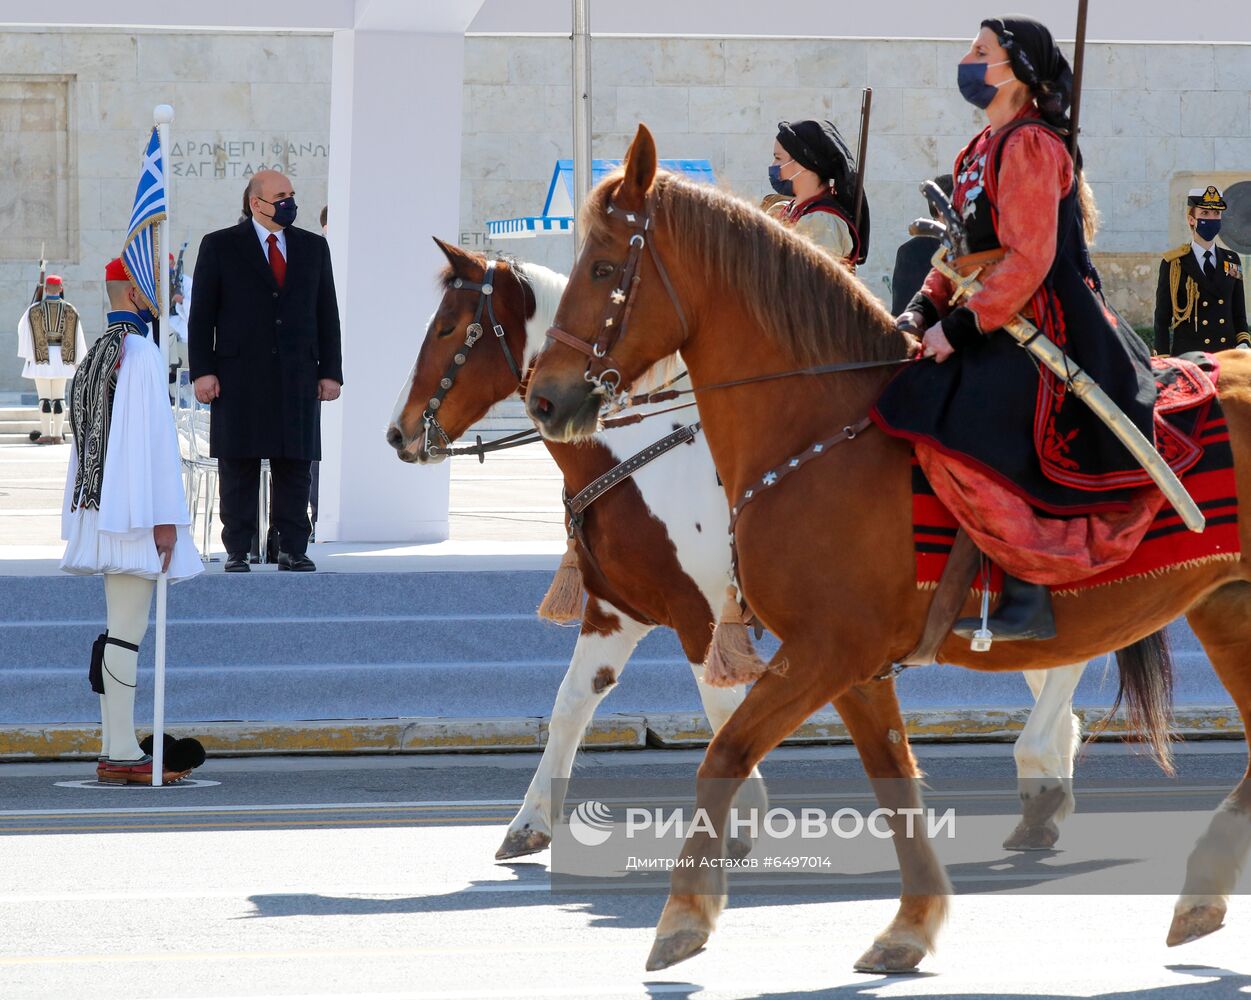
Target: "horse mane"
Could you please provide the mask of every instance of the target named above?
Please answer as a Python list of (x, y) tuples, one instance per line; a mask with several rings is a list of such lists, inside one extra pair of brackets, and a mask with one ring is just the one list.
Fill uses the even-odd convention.
[[(729, 294), (738, 297), (758, 326), (799, 364), (807, 365), (838, 361), (892, 360), (904, 357), (904, 342), (889, 311), (843, 266), (811, 242), (738, 197), (710, 185), (693, 183), (663, 170), (657, 174), (651, 196), (657, 222), (663, 220), (677, 258), (707, 275)], [(605, 226), (607, 202), (618, 185), (610, 179), (593, 191), (587, 202), (586, 213), (590, 226)]]
[(568, 283), (568, 276), (539, 264), (510, 258), (508, 262), (510, 267), (518, 277), (529, 285), (535, 301), (535, 312), (526, 319), (526, 343), (524, 363), (528, 365), (542, 348), (545, 342), (546, 332), (552, 323), (561, 298)]

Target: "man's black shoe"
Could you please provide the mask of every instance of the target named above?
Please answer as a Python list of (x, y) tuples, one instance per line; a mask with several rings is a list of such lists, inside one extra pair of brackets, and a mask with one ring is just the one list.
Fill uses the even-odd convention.
[[(1055, 637), (1056, 633), (1049, 587), (1041, 584), (1030, 584), (1005, 573), (1003, 594), (1000, 603), (986, 625), (995, 641), (1026, 640), (1047, 640)], [(981, 627), (981, 617), (971, 617), (958, 620), (953, 628), (955, 634), (971, 639), (975, 631)]]
[(291, 554), (281, 551), (278, 556), (278, 567), (280, 571), (312, 572), (316, 570), (314, 562), (305, 554)]
[(229, 573), (250, 573), (250, 569), (247, 552), (239, 554), (229, 554), (224, 567), (224, 572)]

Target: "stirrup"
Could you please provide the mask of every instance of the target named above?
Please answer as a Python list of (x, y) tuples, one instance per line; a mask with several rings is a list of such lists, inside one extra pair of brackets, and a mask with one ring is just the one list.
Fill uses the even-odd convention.
[(110, 644), (124, 648), (134, 652), (139, 652), (140, 646), (108, 635), (107, 631), (100, 634), (93, 643), (89, 671), (89, 683), (93, 692), (100, 695), (106, 694), (103, 678), (105, 646)]
[(989, 627), (990, 566), (987, 558), (983, 553), (980, 558), (982, 577), (982, 591), (980, 612), (981, 622), (980, 627), (974, 631), (970, 639), (971, 651), (980, 653), (990, 651), (993, 641), (993, 634)]

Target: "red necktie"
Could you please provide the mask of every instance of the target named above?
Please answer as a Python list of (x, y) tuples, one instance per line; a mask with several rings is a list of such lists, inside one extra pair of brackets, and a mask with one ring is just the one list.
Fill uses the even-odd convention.
[(268, 260), (279, 288), (283, 287), (285, 281), (286, 261), (278, 247), (276, 234), (271, 233), (268, 237)]

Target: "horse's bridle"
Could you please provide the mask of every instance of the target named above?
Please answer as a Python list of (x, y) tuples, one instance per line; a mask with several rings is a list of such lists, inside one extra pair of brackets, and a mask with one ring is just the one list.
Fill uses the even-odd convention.
[[(457, 351), (442, 377), (434, 394), (427, 403), (422, 416), (424, 430), (423, 451), (428, 455), (448, 455), (452, 440), (437, 420), (437, 412), (454, 383), (461, 367), (467, 362), (469, 352), (484, 335), (482, 320), (485, 313), (511, 372), (520, 385), (522, 378), (521, 369), (506, 341), (505, 331), (496, 318), (493, 301), (496, 260), (487, 260), (483, 282), (474, 282), (458, 277), (451, 282), (451, 289), (478, 291), (479, 297), (473, 321), (466, 327), (466, 338), (462, 349)], [(522, 276), (514, 270), (514, 275), (519, 283), (526, 286)], [(440, 445), (434, 445), (434, 434), (439, 435)]]
[(572, 348), (588, 357), (584, 378), (607, 396), (615, 396), (621, 387), (621, 371), (610, 353), (626, 335), (635, 299), (635, 294), (641, 282), (640, 264), (645, 251), (649, 254), (677, 315), (685, 339), (689, 332), (685, 315), (666, 270), (654, 246), (646, 239), (651, 227), (652, 200), (649, 195), (643, 211), (638, 213), (619, 209), (609, 200), (606, 214), (623, 218), (626, 224), (636, 231), (630, 238), (628, 254), (621, 270), (621, 276), (617, 286), (611, 294), (596, 336), (589, 342), (555, 326), (548, 329), (546, 337)]

